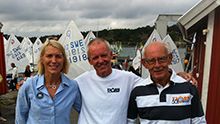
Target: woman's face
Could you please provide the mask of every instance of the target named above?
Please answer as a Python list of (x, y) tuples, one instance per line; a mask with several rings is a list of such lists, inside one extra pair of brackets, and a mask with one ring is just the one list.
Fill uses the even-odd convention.
[(45, 52), (43, 56), (41, 58), (41, 62), (43, 65), (45, 70), (45, 74), (51, 74), (53, 75), (60, 74), (61, 70), (62, 72), (64, 61), (64, 57), (62, 53), (59, 49), (52, 46), (47, 46), (45, 50)]

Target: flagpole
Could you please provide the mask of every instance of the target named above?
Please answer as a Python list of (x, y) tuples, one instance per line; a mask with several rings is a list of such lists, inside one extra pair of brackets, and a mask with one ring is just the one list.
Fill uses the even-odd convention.
[[(194, 36), (193, 36), (193, 40), (191, 45), (191, 48), (190, 48), (190, 56), (187, 64), (185, 69), (186, 72), (190, 72), (191, 73), (193, 72), (193, 69), (194, 69), (193, 64), (194, 62), (193, 62), (193, 58), (194, 58), (194, 48), (195, 46), (194, 46), (196, 41), (196, 33), (194, 34)], [(191, 68), (191, 70), (189, 70), (189, 66)], [(188, 51), (187, 52), (188, 52)], [(191, 66), (191, 67), (190, 66)]]

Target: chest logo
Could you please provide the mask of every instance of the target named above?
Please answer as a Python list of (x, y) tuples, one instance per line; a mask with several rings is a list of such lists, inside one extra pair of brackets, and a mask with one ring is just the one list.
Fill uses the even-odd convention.
[(120, 92), (120, 88), (107, 88), (107, 92), (109, 93), (113, 93)]
[(190, 102), (191, 98), (191, 96), (175, 96), (177, 97), (172, 97), (172, 103), (175, 104), (187, 103)]

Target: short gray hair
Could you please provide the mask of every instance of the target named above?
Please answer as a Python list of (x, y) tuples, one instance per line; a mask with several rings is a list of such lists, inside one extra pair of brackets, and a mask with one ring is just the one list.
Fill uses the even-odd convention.
[(92, 44), (95, 42), (99, 43), (98, 44), (102, 43), (106, 44), (107, 48), (111, 51), (111, 48), (109, 42), (103, 38), (96, 38), (92, 40), (88, 43), (87, 50), (87, 54), (89, 58), (89, 48), (91, 45)]
[(152, 43), (156, 42), (160, 43), (164, 46), (168, 53), (169, 54), (173, 53), (172, 52), (171, 45), (169, 43), (161, 41), (153, 41), (151, 42), (146, 46), (145, 45), (144, 52), (145, 54), (146, 50), (145, 52), (146, 49), (145, 48), (149, 46), (148, 45), (150, 45)]

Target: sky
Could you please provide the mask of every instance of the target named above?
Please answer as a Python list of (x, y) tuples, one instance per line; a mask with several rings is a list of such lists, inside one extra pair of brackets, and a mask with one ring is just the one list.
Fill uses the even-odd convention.
[(28, 37), (37, 37), (47, 35), (55, 34), (59, 34), (63, 33), (65, 29), (68, 25), (71, 20), (75, 22), (78, 27), (80, 31), (87, 31), (91, 30), (94, 31), (106, 29), (134, 29), (139, 27), (143, 27), (149, 25), (153, 26), (159, 14), (184, 14), (197, 3), (201, 0), (172, 0), (173, 2), (170, 0), (0, 0), (0, 21), (3, 25), (2, 32), (5, 34), (10, 34), (12, 33), (16, 35)]

